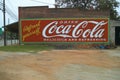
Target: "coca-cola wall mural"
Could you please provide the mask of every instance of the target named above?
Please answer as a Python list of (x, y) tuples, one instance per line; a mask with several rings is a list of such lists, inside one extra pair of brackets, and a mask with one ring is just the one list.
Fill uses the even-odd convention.
[(21, 42), (83, 42), (107, 42), (105, 43), (109, 42), (109, 19), (107, 18), (76, 18), (70, 18), (54, 19), (48, 18), (50, 19), (22, 19), (20, 20), (21, 32), (20, 30), (21, 36)]

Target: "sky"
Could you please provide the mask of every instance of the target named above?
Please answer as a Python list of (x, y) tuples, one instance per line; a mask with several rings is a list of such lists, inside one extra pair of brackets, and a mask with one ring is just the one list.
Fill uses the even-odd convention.
[[(6, 0), (6, 12), (7, 10), (6, 15), (6, 25), (13, 23), (17, 21), (18, 21), (18, 7), (31, 6), (49, 6), (50, 8), (54, 8), (55, 0)], [(3, 25), (3, 14), (1, 9), (0, 11), (0, 27), (4, 26)], [(0, 0), (0, 8), (2, 8), (1, 2), (2, 4), (3, 0)], [(120, 5), (118, 9), (117, 7), (117, 10), (119, 13), (120, 16)], [(120, 0), (116, 0), (119, 1), (120, 3)]]
[[(119, 8), (118, 6), (117, 11), (119, 14), (120, 16), (120, 5), (119, 3)], [(120, 0), (115, 0), (118, 1), (120, 3)]]
[[(49, 6), (49, 8), (54, 8), (55, 0), (7, 0), (5, 1), (6, 3), (6, 25), (10, 24), (11, 23), (17, 22), (18, 20), (18, 7), (33, 6)], [(1, 9), (0, 12), (0, 29), (3, 25), (3, 13)], [(0, 0), (0, 8), (2, 8), (1, 2), (2, 4), (3, 0)]]

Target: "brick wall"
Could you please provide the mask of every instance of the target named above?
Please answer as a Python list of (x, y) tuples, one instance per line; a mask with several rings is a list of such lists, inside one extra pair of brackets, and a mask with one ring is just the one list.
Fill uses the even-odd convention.
[[(29, 19), (33, 18), (31, 19), (36, 18), (109, 18), (110, 14), (109, 10), (82, 10), (75, 8), (49, 8), (46, 6), (40, 6), (36, 7), (19, 7), (19, 19), (23, 19), (25, 18)], [(104, 45), (105, 46), (107, 45), (95, 44), (80, 44), (80, 45), (78, 44), (74, 46), (73, 45), (72, 43), (70, 46), (72, 45), (72, 47), (79, 48), (83, 47), (84, 48), (91, 48), (93, 47), (98, 48), (102, 46), (102, 49)], [(84, 47), (82, 46), (85, 45)], [(66, 45), (65, 43), (64, 45)]]
[(74, 9), (70, 8), (48, 8), (47, 6), (43, 6), (41, 7), (19, 7), (19, 18), (87, 18), (85, 17), (90, 18), (108, 18), (109, 16), (109, 10), (82, 10), (75, 8)]

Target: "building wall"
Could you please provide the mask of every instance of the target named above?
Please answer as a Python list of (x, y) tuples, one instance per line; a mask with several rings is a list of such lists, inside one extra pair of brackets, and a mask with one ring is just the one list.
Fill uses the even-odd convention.
[(82, 10), (75, 8), (74, 9), (70, 8), (49, 8), (46, 6), (42, 6), (44, 7), (19, 7), (19, 18), (109, 18), (109, 10)]
[(120, 27), (120, 21), (110, 20), (110, 39), (111, 43), (115, 44), (115, 27)]
[[(33, 18), (31, 19), (38, 18), (109, 18), (110, 14), (109, 10), (81, 10), (76, 8), (72, 9), (74, 8), (49, 8), (46, 6), (40, 6), (36, 7), (19, 7), (19, 19), (29, 19)], [(78, 45), (78, 47), (81, 47), (79, 48), (83, 47), (83, 45), (81, 46)], [(112, 36), (112, 40), (114, 43), (114, 39)], [(90, 45), (91, 46), (87, 45), (88, 48), (92, 46)], [(92, 45), (95, 46), (97, 45)]]

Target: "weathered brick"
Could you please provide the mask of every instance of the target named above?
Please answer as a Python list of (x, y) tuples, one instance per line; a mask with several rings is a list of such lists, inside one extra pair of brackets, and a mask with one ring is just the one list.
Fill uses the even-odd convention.
[(81, 10), (77, 8), (49, 8), (46, 6), (39, 6), (35, 7), (19, 7), (19, 17), (22, 18), (65, 18), (63, 17), (70, 18), (87, 18), (85, 17), (90, 18), (108, 18), (110, 14), (109, 15), (109, 10)]

